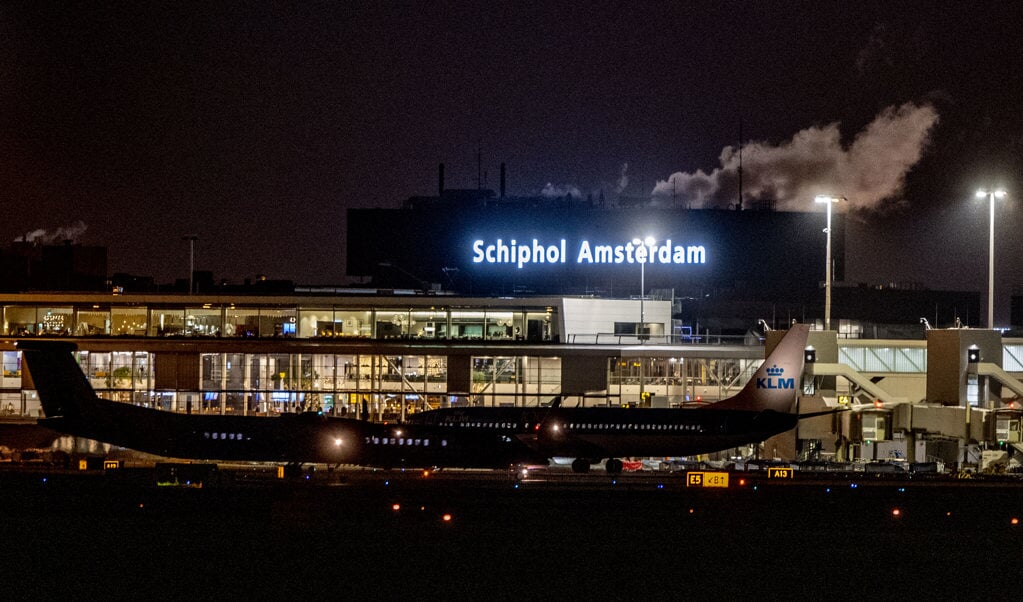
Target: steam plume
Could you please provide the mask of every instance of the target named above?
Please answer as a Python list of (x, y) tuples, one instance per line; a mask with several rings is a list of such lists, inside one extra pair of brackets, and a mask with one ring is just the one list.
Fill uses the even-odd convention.
[[(927, 143), (932, 128), (938, 121), (939, 115), (932, 105), (907, 103), (899, 107), (888, 107), (860, 132), (847, 147), (843, 147), (838, 123), (804, 129), (787, 141), (775, 146), (762, 142), (751, 142), (743, 146), (743, 197), (756, 200), (774, 200), (779, 210), (806, 210), (818, 194), (844, 195), (855, 208), (880, 208), (883, 202), (897, 199), (902, 190), (907, 172), (918, 162)], [(673, 189), (692, 207), (726, 207), (738, 199), (739, 152), (730, 145), (722, 150), (719, 167), (708, 174), (699, 169), (691, 173), (677, 172), (655, 186), (651, 196), (671, 199)]]
[(626, 162), (621, 166), (620, 176), (616, 188), (616, 193), (621, 193), (628, 186), (629, 180), (627, 173), (628, 167), (628, 162)]
[(51, 232), (44, 229), (37, 229), (27, 233), (23, 236), (15, 239), (15, 242), (27, 242), (47, 245), (68, 240), (75, 242), (84, 234), (88, 227), (83, 221), (79, 220), (67, 226), (60, 227)]
[(573, 185), (556, 185), (552, 183), (547, 183), (541, 191), (540, 195), (546, 198), (561, 198), (566, 196), (570, 196), (578, 199), (583, 196), (579, 188)]

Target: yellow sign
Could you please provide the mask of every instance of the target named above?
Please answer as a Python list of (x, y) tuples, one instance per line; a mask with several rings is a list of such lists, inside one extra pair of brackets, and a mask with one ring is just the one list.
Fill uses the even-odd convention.
[(767, 470), (767, 474), (768, 478), (774, 478), (791, 479), (794, 475), (794, 470), (789, 467), (769, 467)]
[(691, 471), (687, 473), (687, 480), (686, 482), (688, 487), (710, 487), (727, 488), (729, 485), (729, 473), (724, 472)]
[(104, 460), (103, 465), (104, 470), (113, 469), (119, 469), (122, 463), (118, 460)]

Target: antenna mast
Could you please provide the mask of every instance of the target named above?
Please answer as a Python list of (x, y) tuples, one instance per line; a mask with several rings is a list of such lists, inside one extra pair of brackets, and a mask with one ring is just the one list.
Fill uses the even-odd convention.
[(743, 184), (742, 180), (743, 170), (742, 158), (743, 136), (743, 126), (742, 119), (740, 116), (739, 125), (739, 156), (738, 179), (738, 208), (743, 209)]

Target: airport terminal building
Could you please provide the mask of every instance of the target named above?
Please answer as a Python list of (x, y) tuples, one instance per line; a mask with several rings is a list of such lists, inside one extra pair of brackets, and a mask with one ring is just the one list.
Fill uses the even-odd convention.
[[(834, 285), (832, 330), (824, 329), (824, 214), (776, 212), (767, 204), (738, 210), (701, 210), (655, 205), (606, 206), (590, 199), (512, 199), (486, 191), (444, 191), (436, 197), (413, 197), (400, 209), (348, 210), (348, 275), (364, 279), (360, 287), (290, 286), (278, 291), (207, 286), (193, 294), (117, 288), (91, 292), (0, 292), (1, 411), (9, 419), (37, 418), (40, 407), (14, 342), (23, 337), (59, 337), (77, 342), (79, 363), (95, 389), (104, 397), (172, 412), (265, 416), (305, 411), (399, 421), (414, 412), (455, 405), (511, 407), (544, 405), (560, 394), (568, 405), (683, 407), (703, 404), (735, 394), (763, 362), (766, 344), (794, 321), (813, 325), (800, 402), (801, 411), (849, 405), (854, 412), (802, 422), (797, 433), (764, 444), (760, 452), (771, 457), (970, 459), (986, 447), (1004, 448), (1020, 442), (1020, 413), (1010, 402), (1023, 392), (1023, 342), (981, 330), (936, 328), (956, 324), (970, 327), (979, 317), (979, 293)], [(843, 278), (845, 231), (840, 215), (831, 226), (835, 281)]]
[[(303, 410), (378, 420), (401, 420), (413, 412), (459, 405), (506, 407), (543, 405), (559, 394), (567, 405), (685, 407), (703, 404), (735, 394), (758, 368), (776, 331), (739, 337), (655, 334), (672, 328), (670, 301), (573, 297), (478, 298), (391, 292), (385, 295), (206, 296), (61, 293), (0, 295), (2, 313), (0, 403), (6, 419), (35, 419), (41, 410), (15, 342), (23, 337), (58, 337), (78, 343), (77, 361), (96, 390), (104, 397), (172, 412), (270, 416)], [(1003, 339), (997, 332), (971, 329), (933, 329), (921, 340), (850, 339), (822, 329), (811, 332), (799, 410), (811, 411), (848, 404), (855, 411), (801, 422), (798, 431), (766, 443), (760, 453), (779, 458), (820, 457), (850, 459), (939, 458), (951, 463), (963, 456), (976, 464), (983, 448), (1009, 448), (1020, 441), (1021, 412), (1011, 403), (1023, 390), (1023, 340)], [(642, 311), (650, 334), (637, 334), (635, 326)]]

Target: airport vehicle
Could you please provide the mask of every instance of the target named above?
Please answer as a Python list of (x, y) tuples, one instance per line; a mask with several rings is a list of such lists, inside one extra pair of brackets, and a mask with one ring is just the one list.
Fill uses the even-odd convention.
[(392, 425), (325, 416), (317, 413), (284, 414), (276, 417), (177, 414), (98, 398), (72, 356), (73, 342), (24, 340), (18, 342), (46, 415), (39, 423), (56, 431), (170, 458), (234, 461), (264, 461), (297, 464), (307, 463), (350, 464), (385, 467), (472, 467), (499, 468), (524, 463), (546, 462), (546, 458), (522, 444), (519, 440), (481, 429), (461, 432), (424, 425)]
[(831, 413), (825, 412), (799, 415), (790, 412), (799, 391), (809, 326), (797, 324), (792, 326), (743, 389), (734, 396), (697, 409), (655, 409), (608, 407), (566, 408), (557, 397), (547, 408), (455, 408), (436, 410), (413, 416), (411, 424), (445, 427), (454, 432), (489, 430), (521, 440), (526, 446), (548, 457), (574, 457), (573, 470), (585, 473), (591, 465), (606, 459), (605, 468), (610, 473), (622, 472), (622, 457), (687, 456), (725, 450), (760, 441), (793, 428), (800, 419)]

